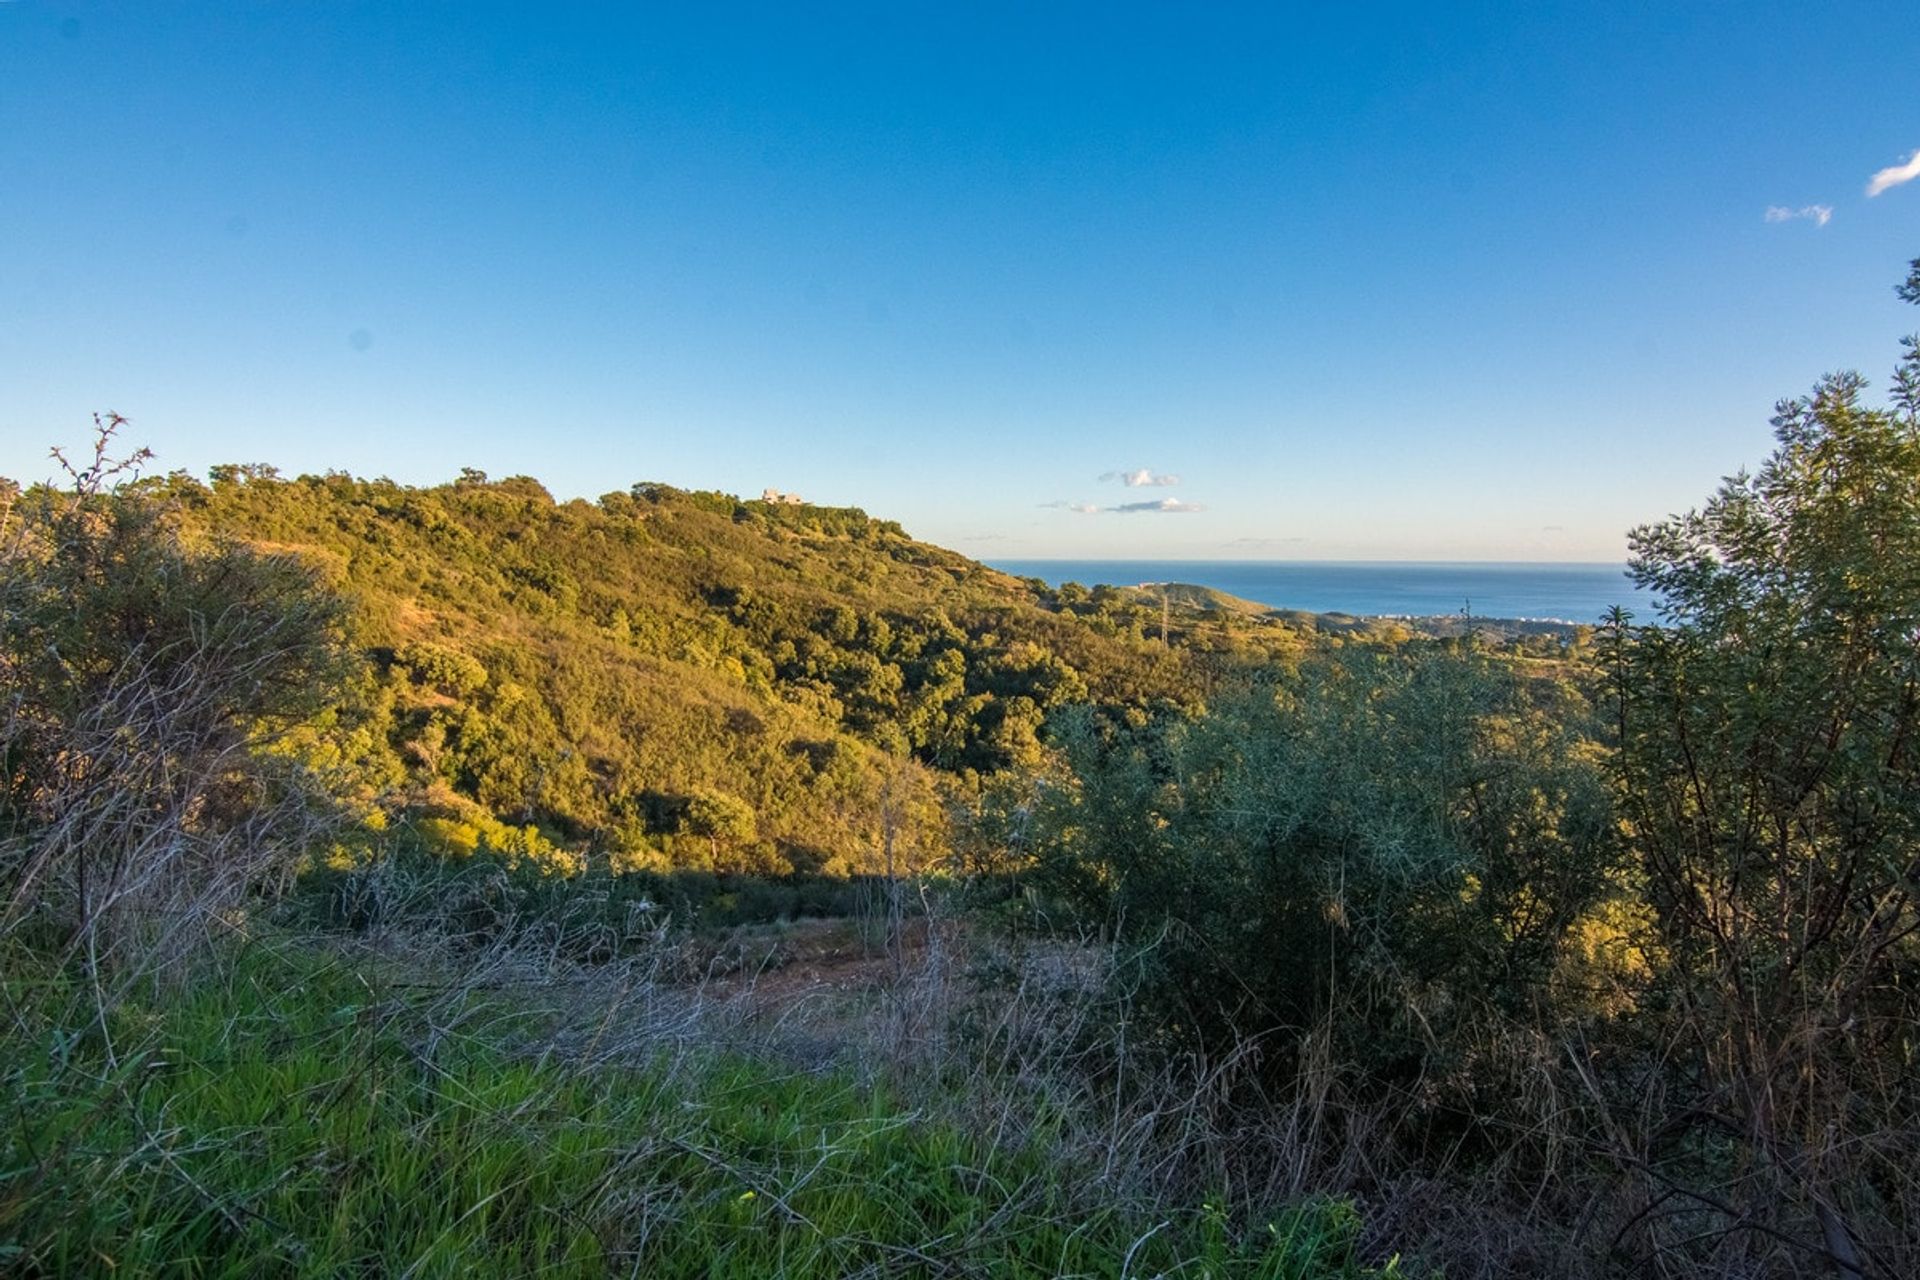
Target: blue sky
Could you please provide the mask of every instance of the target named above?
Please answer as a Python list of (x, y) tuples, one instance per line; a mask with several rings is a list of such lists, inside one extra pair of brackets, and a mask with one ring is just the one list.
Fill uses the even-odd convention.
[(902, 520), (913, 533), (981, 557), (1617, 559), (1629, 526), (1699, 502), (1723, 474), (1765, 455), (1771, 404), (1837, 367), (1883, 379), (1919, 314), (1890, 291), (1920, 249), (1920, 181), (1866, 187), (1920, 149), (1920, 42), (1909, 5), (1371, 6), (724, 6), (0, 1), (0, 475), (44, 477), (48, 445), (80, 441), (92, 410), (119, 410), (168, 470), (241, 460), (435, 483), (468, 465), (590, 497), (643, 479), (756, 494), (769, 485)]

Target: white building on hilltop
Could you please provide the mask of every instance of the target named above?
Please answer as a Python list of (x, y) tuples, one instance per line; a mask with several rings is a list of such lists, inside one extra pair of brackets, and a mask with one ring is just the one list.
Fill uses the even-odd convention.
[(761, 500), (769, 504), (792, 505), (802, 505), (805, 500), (798, 494), (785, 493), (770, 487), (763, 490)]

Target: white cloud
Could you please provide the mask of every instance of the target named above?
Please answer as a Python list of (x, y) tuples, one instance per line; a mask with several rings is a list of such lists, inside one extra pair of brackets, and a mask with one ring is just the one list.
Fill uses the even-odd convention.
[(1890, 189), (1920, 177), (1920, 149), (1916, 150), (1901, 164), (1881, 169), (1872, 175), (1866, 188), (1866, 196), (1875, 197)]
[(1088, 503), (1057, 501), (1040, 504), (1044, 508), (1063, 510), (1079, 514), (1191, 513), (1205, 510), (1204, 505), (1169, 499), (1124, 503), (1109, 507)]
[(1769, 223), (1781, 223), (1801, 219), (1810, 220), (1818, 227), (1825, 227), (1831, 219), (1834, 210), (1829, 206), (1816, 204), (1795, 209), (1783, 206), (1769, 206), (1764, 212), (1764, 220)]
[(1105, 472), (1097, 478), (1102, 482), (1109, 482), (1117, 480), (1128, 487), (1165, 487), (1179, 485), (1180, 477), (1172, 474), (1156, 473), (1149, 469), (1142, 468), (1130, 470)]
[(1187, 513), (1203, 511), (1205, 507), (1200, 504), (1184, 502), (1169, 498), (1155, 501), (1146, 501), (1121, 504), (1109, 509), (1114, 512), (1123, 514), (1138, 513)]

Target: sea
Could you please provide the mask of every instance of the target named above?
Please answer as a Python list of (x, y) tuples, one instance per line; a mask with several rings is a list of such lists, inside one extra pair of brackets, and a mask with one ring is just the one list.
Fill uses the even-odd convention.
[(1616, 605), (1651, 621), (1653, 595), (1635, 587), (1622, 564), (1503, 562), (1170, 561), (1080, 560), (995, 560), (991, 566), (1019, 577), (1038, 577), (1054, 587), (1069, 580), (1087, 586), (1179, 582), (1197, 584), (1278, 609), (1372, 617), (1428, 617), (1466, 613), (1481, 618), (1595, 623)]

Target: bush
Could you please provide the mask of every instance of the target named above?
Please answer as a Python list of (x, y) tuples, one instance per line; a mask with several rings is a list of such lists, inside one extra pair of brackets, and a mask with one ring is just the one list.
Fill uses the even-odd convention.
[(340, 606), (296, 559), (237, 544), (193, 541), (180, 534), (163, 499), (126, 478), (144, 455), (116, 463), (107, 456), (119, 419), (100, 419), (92, 460), (69, 470), (71, 489), (34, 488), (12, 501), (0, 546), (0, 889), (5, 925), (98, 963), (129, 940), (182, 945), (260, 879), (292, 863), (289, 854), (318, 842), (339, 815), (292, 753), (272, 750), (281, 736), (327, 702), (343, 671)]
[(1467, 1108), (1476, 1092), (1499, 1086), (1479, 1046), (1503, 1018), (1534, 1009), (1582, 917), (1607, 889), (1611, 841), (1604, 773), (1577, 733), (1586, 709), (1577, 690), (1534, 682), (1464, 645), (1407, 648), (1396, 653), (1347, 648), (1310, 661), (1288, 682), (1246, 690), (1197, 720), (1124, 731), (1081, 716), (1061, 728), (1071, 778), (1043, 791), (1033, 820), (1030, 883), (1131, 945), (1141, 1038), (1170, 1052), (1224, 1053), (1250, 1039), (1265, 1041), (1268, 1078), (1286, 1080), (1302, 1068), (1309, 1039), (1379, 1091)]

